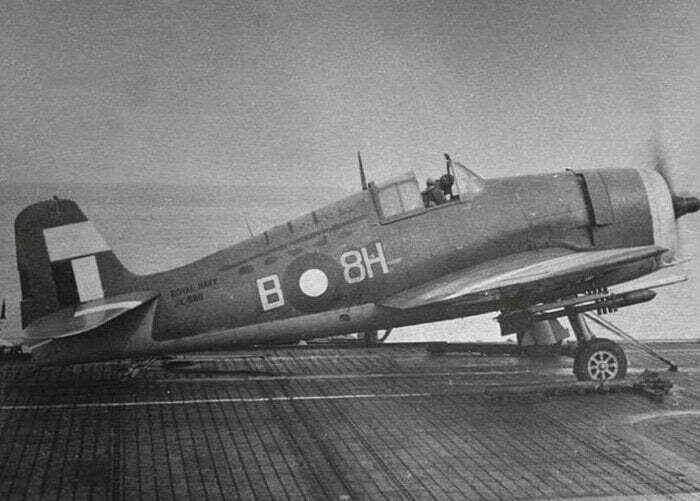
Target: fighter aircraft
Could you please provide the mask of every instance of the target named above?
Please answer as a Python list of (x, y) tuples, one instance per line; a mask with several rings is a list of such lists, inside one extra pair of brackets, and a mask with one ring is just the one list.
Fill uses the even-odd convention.
[(569, 333), (556, 319), (567, 317), (577, 340), (573, 372), (579, 380), (622, 378), (626, 372), (626, 355), (616, 342), (590, 334), (584, 315), (588, 311), (608, 312), (652, 299), (656, 294), (647, 287), (615, 295), (607, 288), (654, 272), (677, 262), (676, 219), (700, 209), (699, 198), (675, 195), (661, 172), (649, 169), (611, 169), (563, 172), (485, 180), (446, 155), (449, 173), (441, 179), (448, 202), (426, 207), (415, 174), (408, 173), (383, 182), (367, 183), (360, 163), (363, 190), (180, 268), (148, 275), (129, 273), (75, 202), (56, 198), (31, 205), (18, 214), (15, 224), (17, 257), (21, 286), (22, 339), (38, 364), (72, 364), (122, 358), (141, 359), (194, 351), (231, 349), (397, 327), (498, 311), (502, 335), (515, 334), (521, 345), (549, 345), (559, 343)]

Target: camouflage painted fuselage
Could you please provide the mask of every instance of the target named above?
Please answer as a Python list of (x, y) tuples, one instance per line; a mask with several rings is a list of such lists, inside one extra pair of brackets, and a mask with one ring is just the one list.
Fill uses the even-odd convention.
[[(219, 349), (324, 336), (433, 321), (503, 309), (505, 305), (487, 302), (471, 308), (436, 307), (410, 312), (396, 312), (377, 305), (383, 298), (442, 276), (493, 259), (532, 250), (556, 247), (581, 250), (651, 245), (655, 240), (652, 213), (642, 177), (637, 170), (604, 170), (492, 179), (478, 196), (429, 208), (418, 208), (384, 218), (376, 186), (291, 221), (183, 267), (151, 275), (136, 277), (120, 266), (110, 250), (96, 255), (100, 268), (116, 270), (103, 279), (105, 297), (136, 291), (158, 291), (156, 306), (138, 317), (117, 321), (87, 345), (84, 340), (68, 340), (51, 356), (66, 360), (130, 357), (191, 350)], [(652, 262), (619, 269), (600, 287), (623, 281), (654, 271)], [(586, 290), (594, 284), (572, 284), (569, 290), (544, 291), (540, 296), (528, 298), (530, 304)]]

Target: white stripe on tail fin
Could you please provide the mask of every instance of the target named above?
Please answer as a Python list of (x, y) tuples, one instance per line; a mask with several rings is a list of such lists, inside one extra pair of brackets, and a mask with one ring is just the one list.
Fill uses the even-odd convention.
[(78, 292), (80, 302), (83, 303), (104, 297), (104, 291), (97, 264), (95, 255), (72, 259), (71, 264)]
[(90, 221), (85, 221), (44, 229), (43, 233), (50, 262), (56, 262), (70, 260), (72, 270), (77, 289), (79, 299), (81, 303), (104, 297), (104, 291), (97, 264), (95, 254), (111, 250), (108, 245)]
[(43, 230), (50, 261), (53, 262), (89, 255), (93, 255), (99, 252), (112, 250), (111, 249), (90, 221), (85, 221), (77, 223), (68, 224), (51, 228), (47, 228)]

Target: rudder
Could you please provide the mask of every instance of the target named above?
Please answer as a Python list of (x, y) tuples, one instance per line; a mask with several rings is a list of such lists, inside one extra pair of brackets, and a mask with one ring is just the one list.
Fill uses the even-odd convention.
[(17, 261), (22, 294), (21, 307), (22, 327), (24, 328), (36, 319), (68, 306), (127, 292), (134, 277), (120, 262), (105, 241), (74, 201), (55, 198), (28, 206), (15, 219), (15, 234)]

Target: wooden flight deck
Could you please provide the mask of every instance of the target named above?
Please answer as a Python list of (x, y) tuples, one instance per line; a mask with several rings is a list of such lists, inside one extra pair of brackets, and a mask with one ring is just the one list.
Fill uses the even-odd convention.
[(643, 368), (664, 369), (659, 363), (628, 346), (631, 368), (627, 384), (605, 394), (591, 391), (591, 385), (577, 384), (571, 372), (571, 358), (482, 357), (464, 353), (429, 354), (423, 345), (387, 345), (369, 348), (323, 346), (193, 355), (196, 365), (176, 364), (167, 371), (160, 363), (145, 369), (131, 380), (120, 381), (120, 373), (128, 364), (115, 362), (60, 368), (35, 368), (23, 361), (0, 361), (0, 499), (87, 499), (583, 499), (700, 499), (700, 343), (657, 344), (662, 354), (680, 364), (680, 373), (664, 373), (676, 386), (660, 403), (630, 390), (631, 384)]

